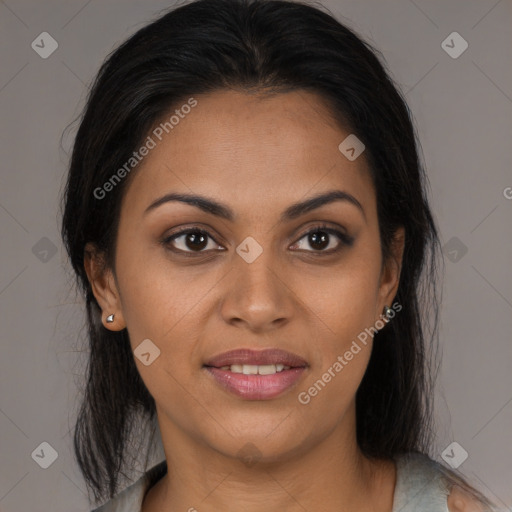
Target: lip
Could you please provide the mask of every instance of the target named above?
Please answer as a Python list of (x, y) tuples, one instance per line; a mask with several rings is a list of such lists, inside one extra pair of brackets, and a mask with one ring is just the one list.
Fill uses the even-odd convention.
[(281, 364), (295, 368), (308, 366), (307, 362), (298, 355), (279, 349), (274, 348), (258, 351), (247, 349), (238, 349), (223, 353), (215, 356), (205, 363), (205, 366), (219, 368), (234, 364), (258, 365)]
[[(309, 366), (305, 360), (298, 355), (279, 349), (267, 349), (260, 351), (256, 351), (249, 349), (238, 349), (215, 356), (204, 365), (204, 369), (208, 372), (221, 387), (237, 396), (247, 400), (269, 400), (278, 396), (294, 386)], [(269, 375), (246, 375), (242, 373), (235, 373), (228, 370), (222, 370), (221, 367), (235, 365), (261, 365), (282, 364), (291, 368)]]
[(280, 395), (293, 386), (299, 379), (306, 370), (306, 367), (296, 367), (273, 374), (269, 375), (247, 375), (239, 373), (234, 373), (228, 370), (224, 370), (214, 367), (204, 367), (207, 371), (221, 387), (239, 397), (249, 400), (269, 400)]

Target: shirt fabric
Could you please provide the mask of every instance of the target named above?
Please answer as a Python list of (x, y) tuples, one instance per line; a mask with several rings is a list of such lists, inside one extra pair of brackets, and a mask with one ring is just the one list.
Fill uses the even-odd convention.
[[(447, 499), (450, 492), (448, 482), (443, 473), (443, 467), (437, 462), (424, 455), (416, 453), (412, 453), (396, 457), (395, 461), (397, 468), (397, 473), (392, 512), (448, 512)], [(114, 498), (91, 512), (140, 512), (143, 500), (152, 483), (156, 483), (167, 471), (166, 459), (146, 472), (141, 478), (118, 494)]]

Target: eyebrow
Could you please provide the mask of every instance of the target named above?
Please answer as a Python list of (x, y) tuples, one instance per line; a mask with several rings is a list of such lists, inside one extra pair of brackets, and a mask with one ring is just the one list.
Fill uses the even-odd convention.
[[(300, 202), (295, 203), (290, 206), (281, 214), (279, 223), (293, 220), (311, 211), (336, 201), (345, 201), (357, 207), (362, 214), (366, 222), (366, 215), (363, 206), (354, 196), (347, 192), (339, 190), (332, 190), (317, 195)], [(219, 217), (232, 222), (235, 217), (233, 210), (226, 205), (220, 203), (214, 199), (199, 195), (179, 193), (169, 193), (156, 200), (149, 205), (144, 212), (145, 214), (153, 210), (166, 203), (175, 201), (180, 202), (194, 206), (205, 212)]]

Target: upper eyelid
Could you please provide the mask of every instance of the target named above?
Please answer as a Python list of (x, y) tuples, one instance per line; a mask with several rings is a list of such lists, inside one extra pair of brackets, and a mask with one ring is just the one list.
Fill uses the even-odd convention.
[(188, 227), (180, 228), (177, 232), (164, 236), (163, 240), (164, 242), (169, 240), (174, 239), (187, 234), (191, 232), (197, 232), (204, 233), (218, 244), (221, 245), (217, 240), (215, 236), (212, 235), (208, 229), (197, 226), (197, 227), (192, 226)]

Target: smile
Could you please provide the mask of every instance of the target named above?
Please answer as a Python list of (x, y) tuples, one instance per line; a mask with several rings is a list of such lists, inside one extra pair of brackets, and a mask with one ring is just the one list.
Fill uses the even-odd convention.
[(280, 372), (284, 370), (289, 370), (291, 366), (286, 366), (282, 364), (258, 365), (246, 365), (234, 364), (232, 365), (227, 365), (220, 368), (222, 370), (229, 371), (233, 373), (241, 373), (245, 375), (271, 375)]
[(209, 360), (203, 367), (221, 389), (244, 399), (249, 400), (269, 400), (277, 397), (294, 386), (304, 373), (308, 366), (305, 360), (297, 355), (278, 349), (268, 349), (261, 351), (256, 351), (248, 349), (238, 349), (218, 355)]

